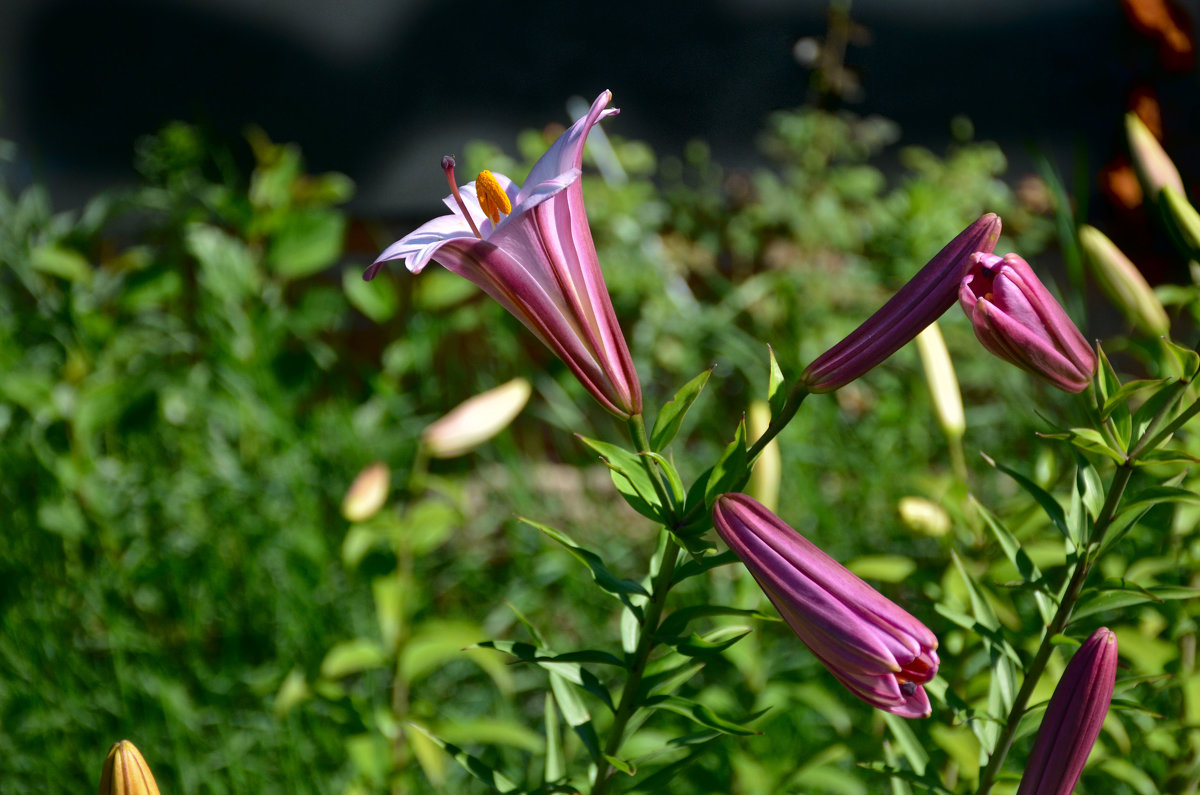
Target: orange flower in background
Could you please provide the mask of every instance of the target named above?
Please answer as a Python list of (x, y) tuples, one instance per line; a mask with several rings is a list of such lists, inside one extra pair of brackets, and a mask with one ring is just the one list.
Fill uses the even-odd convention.
[(1171, 0), (1122, 0), (1122, 6), (1131, 24), (1137, 31), (1159, 43), (1159, 59), (1164, 68), (1173, 71), (1187, 71), (1193, 66), (1195, 55), (1195, 45), (1191, 30), (1191, 21), (1185, 9), (1178, 3)]

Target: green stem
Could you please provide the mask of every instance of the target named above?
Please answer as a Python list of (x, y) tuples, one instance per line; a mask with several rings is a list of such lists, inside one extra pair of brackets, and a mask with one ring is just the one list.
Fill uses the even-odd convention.
[[(652, 578), (650, 598), (644, 606), (638, 642), (633, 655), (628, 678), (616, 710), (603, 751), (605, 756), (615, 756), (624, 742), (626, 726), (640, 705), (641, 697), (641, 684), (647, 663), (657, 644), (657, 632), (667, 596), (670, 590), (680, 548), (668, 532), (661, 564)], [(605, 795), (616, 769), (605, 760), (601, 758), (595, 779), (590, 795)]]
[(1127, 463), (1118, 467), (1088, 544), (1078, 552), (1079, 557), (1055, 614), (1048, 626), (1033, 660), (1026, 673), (1021, 687), (1012, 705), (1009, 715), (992, 751), (987, 765), (981, 775), (977, 795), (985, 795), (991, 790), (998, 772), (1011, 746), (1027, 705), (1054, 648), (1052, 639), (1063, 631), (1068, 622), (1082, 590), (1083, 585), (1096, 560), (1095, 554), (1116, 515), (1119, 504), (1133, 472), (1133, 464)]
[[(673, 525), (676, 518), (676, 503), (674, 497), (667, 488), (663, 481), (662, 476), (654, 462), (649, 456), (640, 455), (642, 465), (652, 483), (660, 503), (667, 510), (667, 522)], [(635, 414), (627, 422), (627, 427), (637, 452), (645, 452), (650, 451), (651, 447), (642, 414)]]
[(755, 441), (748, 451), (747, 456), (747, 467), (752, 466), (757, 457), (762, 451), (790, 422), (809, 393), (802, 383), (798, 381), (792, 387), (782, 408), (772, 419), (767, 429), (759, 439)]
[[(1155, 432), (1165, 414), (1166, 408), (1174, 406), (1174, 401), (1170, 401), (1152, 420), (1143, 436), (1130, 452), (1128, 458), (1132, 460), (1137, 458), (1143, 451), (1156, 449), (1169, 436), (1175, 432), (1200, 412), (1200, 400), (1194, 402), (1185, 409), (1174, 419), (1159, 431)], [(1186, 388), (1187, 384), (1180, 382)]]

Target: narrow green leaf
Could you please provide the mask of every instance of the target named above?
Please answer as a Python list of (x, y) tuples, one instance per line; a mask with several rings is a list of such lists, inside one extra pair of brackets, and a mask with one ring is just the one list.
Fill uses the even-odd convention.
[(654, 486), (640, 456), (621, 447), (605, 442), (588, 438), (577, 434), (577, 438), (597, 452), (613, 472), (613, 482), (634, 509), (657, 522), (664, 523), (664, 508), (661, 504)]
[[(1127, 382), (1105, 400), (1100, 413), (1100, 418), (1104, 420), (1108, 419), (1114, 409), (1121, 404), (1126, 404), (1136, 395), (1148, 390), (1156, 390), (1173, 381), (1173, 379), (1166, 378), (1162, 379), (1144, 379)], [(1140, 409), (1144, 406), (1144, 402)]]
[(889, 729), (895, 737), (910, 765), (918, 776), (923, 776), (930, 761), (928, 753), (905, 719), (890, 713), (882, 712), (883, 718)]
[(438, 734), (445, 741), (457, 744), (501, 745), (523, 750), (533, 754), (542, 755), (546, 750), (546, 743), (539, 734), (526, 726), (513, 720), (493, 717), (478, 717), (470, 719), (457, 718), (438, 726)]
[(1078, 603), (1071, 617), (1071, 623), (1096, 614), (1113, 610), (1118, 610), (1145, 603), (1192, 599), (1200, 597), (1200, 589), (1177, 586), (1164, 586), (1141, 589), (1119, 589), (1096, 591), (1089, 591)]
[(787, 399), (786, 382), (777, 361), (772, 347), (768, 344), (769, 361), (768, 404), (773, 418), (779, 415), (786, 403)]
[(366, 638), (358, 638), (339, 643), (332, 647), (326, 655), (321, 664), (321, 675), (328, 679), (336, 679), (370, 670), (385, 667), (390, 659), (377, 641)]
[(523, 517), (518, 517), (518, 520), (540, 531), (559, 543), (574, 557), (588, 568), (597, 584), (606, 592), (622, 597), (632, 594), (648, 596), (648, 592), (636, 581), (626, 578), (618, 578), (609, 570), (599, 555), (580, 546), (565, 534), (556, 529)]
[(610, 665), (625, 668), (624, 661), (612, 654), (601, 650), (579, 650), (560, 654), (556, 654), (528, 643), (518, 641), (490, 640), (472, 644), (471, 648), (489, 648), (518, 658), (524, 662), (541, 664), (552, 664), (559, 667), (551, 668), (547, 665), (542, 666), (561, 673), (577, 684), (582, 684), (581, 676), (570, 671), (579, 671), (579, 664), (585, 663)]
[[(676, 696), (656, 696), (645, 701), (645, 707), (651, 709), (665, 709), (690, 719), (702, 726), (727, 734), (746, 736), (760, 734), (760, 732), (740, 723), (721, 717), (708, 707), (692, 700)], [(749, 716), (745, 722), (754, 721), (768, 710), (762, 710)]]
[(653, 497), (653, 502), (647, 499), (623, 473), (610, 468), (610, 476), (615, 487), (629, 506), (633, 508), (636, 512), (658, 524), (664, 524), (668, 521), (663, 511), (659, 506), (657, 498)]
[(667, 402), (659, 412), (650, 435), (650, 443), (652, 451), (662, 451), (669, 445), (679, 431), (684, 417), (703, 389), (712, 373), (714, 367), (710, 367), (685, 384), (675, 395), (673, 399)]
[(1158, 782), (1129, 759), (1122, 757), (1111, 757), (1100, 762), (1099, 767), (1114, 779), (1124, 782), (1138, 795), (1159, 795), (1162, 791)]
[(1049, 439), (1063, 439), (1068, 441), (1079, 450), (1105, 456), (1120, 464), (1125, 462), (1124, 450), (1113, 447), (1105, 436), (1095, 429), (1083, 427), (1077, 427), (1063, 433), (1038, 433), (1039, 437)]
[(676, 653), (663, 658), (648, 670), (641, 683), (639, 690), (644, 701), (646, 697), (661, 694), (670, 694), (705, 667), (705, 663)]
[(492, 789), (502, 793), (518, 792), (520, 788), (508, 778), (479, 759), (467, 753), (460, 748), (439, 738), (427, 729), (414, 722), (409, 722), (408, 725), (422, 734), (447, 753), (466, 771)]
[(1076, 463), (1077, 467), (1075, 482), (1083, 503), (1092, 519), (1095, 520), (1099, 515), (1105, 500), (1104, 488), (1097, 470), (1082, 456), (1076, 454)]
[(624, 662), (611, 654), (596, 650), (578, 651), (558, 656), (549, 650), (537, 647), (527, 643), (501, 640), (490, 640), (474, 644), (468, 648), (487, 648), (511, 655), (524, 662), (535, 664), (552, 675), (578, 686), (600, 699), (610, 710), (614, 709), (611, 695), (608, 690), (591, 671), (584, 668), (579, 661), (624, 667)]
[(628, 762), (611, 755), (605, 754), (604, 759), (608, 761), (613, 767), (625, 774), (631, 776), (636, 775), (636, 768)]
[(546, 739), (546, 749), (544, 763), (543, 781), (547, 783), (555, 782), (563, 778), (566, 774), (566, 770), (562, 745), (562, 737), (559, 728), (558, 714), (552, 694), (547, 692), (544, 699), (544, 727)]
[(1071, 539), (1066, 523), (1065, 513), (1054, 497), (1024, 475), (1006, 466), (995, 461), (984, 453), (983, 457), (988, 464), (1010, 476), (1037, 502), (1053, 523), (1066, 538)]
[(704, 604), (681, 608), (671, 613), (660, 625), (656, 635), (660, 638), (665, 639), (679, 636), (691, 621), (704, 617), (723, 616), (752, 617), (760, 620), (775, 621), (779, 620), (777, 616), (766, 614), (756, 610), (737, 608), (729, 606)]
[(564, 677), (551, 672), (550, 677), (551, 691), (565, 719), (583, 743), (591, 759), (599, 761), (601, 754), (599, 741), (590, 714), (584, 705), (579, 695)]
[(926, 791), (940, 795), (956, 795), (953, 791), (948, 789), (931, 774), (921, 776), (912, 771), (903, 769), (881, 762), (873, 762), (869, 763), (860, 763), (860, 768), (901, 780), (906, 783), (914, 785)]
[(1182, 380), (1189, 383), (1194, 381), (1200, 372), (1200, 355), (1195, 350), (1178, 344), (1163, 336), (1161, 343), (1168, 356), (1169, 361), (1173, 362), (1176, 375)]
[(706, 484), (704, 494), (706, 506), (711, 506), (717, 497), (724, 493), (735, 491), (743, 486), (748, 476), (747, 461), (745, 417), (743, 416), (738, 425), (734, 440), (728, 445), (714, 466)]
[(706, 555), (699, 559), (690, 560), (677, 568), (672, 581), (674, 585), (691, 577), (699, 575), (718, 567), (740, 562), (736, 555), (730, 549), (720, 553)]
[(1095, 381), (1102, 404), (1106, 408), (1113, 395), (1118, 393), (1121, 387), (1121, 382), (1105, 352), (1102, 345), (1098, 345), (1097, 349), (1099, 362), (1098, 373)]
[(667, 479), (668, 483), (671, 488), (673, 497), (676, 505), (682, 505), (685, 499), (685, 491), (680, 477), (676, 470), (666, 458), (660, 454), (655, 452), (646, 452), (641, 455), (649, 458), (657, 464), (660, 470)]
[(986, 508), (972, 495), (970, 499), (1007, 558), (1014, 566), (1025, 582), (1037, 587), (1034, 594), (1036, 604), (1043, 621), (1047, 623), (1052, 619), (1055, 611), (1054, 605), (1042, 588), (1042, 573), (1029, 557), (1016, 538), (993, 513)]
[(701, 746), (681, 759), (675, 761), (656, 771), (651, 775), (639, 781), (635, 782), (627, 789), (628, 793), (646, 792), (656, 795), (671, 791), (670, 786), (672, 779), (696, 761), (700, 756), (703, 746)]
[(1178, 503), (1200, 505), (1200, 494), (1188, 489), (1179, 487), (1162, 485), (1151, 485), (1141, 490), (1127, 499), (1117, 516), (1150, 508), (1156, 505), (1167, 503)]
[(731, 626), (717, 629), (703, 635), (693, 633), (687, 637), (671, 644), (675, 650), (686, 656), (700, 658), (710, 657), (719, 654), (739, 641), (752, 631), (751, 627)]
[(1141, 453), (1133, 463), (1136, 467), (1155, 466), (1166, 464), (1179, 464), (1189, 466), (1200, 463), (1200, 458), (1180, 450), (1168, 449), (1153, 449)]

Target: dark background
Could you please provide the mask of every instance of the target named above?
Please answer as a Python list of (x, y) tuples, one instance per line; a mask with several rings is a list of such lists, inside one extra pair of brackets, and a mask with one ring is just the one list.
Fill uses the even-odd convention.
[[(606, 126), (615, 134), (649, 140), (660, 154), (676, 154), (688, 139), (705, 138), (723, 164), (756, 163), (755, 139), (769, 111), (801, 105), (810, 95), (810, 71), (795, 54), (797, 41), (826, 36), (828, 4), (820, 0), (700, 0), (685, 3), (620, 0), (596, 3), (344, 0), (340, 2), (83, 0), (4, 0), (0, 20), (0, 135), (18, 143), (17, 182), (39, 179), (50, 184), (59, 205), (72, 207), (100, 188), (132, 180), (133, 141), (173, 118), (203, 122), (235, 140), (248, 123), (260, 124), (274, 140), (299, 142), (313, 171), (344, 171), (359, 184), (354, 211), (393, 218), (427, 210), (445, 191), (438, 158), (479, 137), (510, 147), (518, 129), (568, 119), (564, 101), (610, 88), (623, 115)], [(1186, 176), (1197, 173), (1195, 131), (1200, 128), (1196, 69), (1164, 70), (1156, 45), (1131, 27), (1118, 0), (854, 0), (849, 14), (866, 32), (847, 49), (845, 62), (863, 85), (844, 105), (861, 114), (877, 113), (900, 122), (905, 142), (941, 148), (950, 140), (950, 120), (961, 113), (973, 121), (976, 138), (999, 141), (1013, 160), (1012, 177), (1029, 169), (1029, 145), (1035, 145), (1069, 169), (1073, 153), (1084, 152), (1095, 171), (1121, 149), (1121, 119), (1134, 87), (1149, 86), (1161, 102), (1168, 146)], [(1200, 0), (1180, 2), (1195, 21)]]

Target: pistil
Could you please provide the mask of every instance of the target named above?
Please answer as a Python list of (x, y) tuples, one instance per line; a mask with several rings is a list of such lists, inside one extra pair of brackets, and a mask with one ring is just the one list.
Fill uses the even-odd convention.
[(442, 162), (442, 166), (445, 173), (453, 196), (458, 205), (462, 215), (466, 220), (470, 227), (473, 233), (477, 238), (482, 239), (482, 236), (471, 216), (462, 198), (454, 176), (455, 160), (453, 156), (448, 155), (443, 157)]

